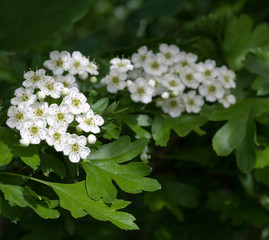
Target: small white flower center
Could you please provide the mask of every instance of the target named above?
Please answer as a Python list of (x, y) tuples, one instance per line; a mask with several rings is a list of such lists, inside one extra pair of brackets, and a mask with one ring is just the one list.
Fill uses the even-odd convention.
[(54, 83), (48, 83), (47, 85), (46, 83), (46, 87), (49, 91), (53, 91), (54, 89)]
[(80, 100), (75, 98), (73, 98), (71, 104), (76, 107), (78, 107), (80, 104)]
[(80, 66), (81, 65), (79, 61), (74, 61), (73, 65), (77, 70)]
[(22, 93), (21, 97), (21, 101), (24, 102), (28, 101), (29, 100), (29, 96), (25, 93)]
[(18, 121), (22, 120), (24, 117), (24, 113), (20, 111), (18, 111), (15, 115), (15, 120)]
[(44, 116), (44, 111), (42, 109), (38, 108), (35, 112), (35, 116), (40, 117)]
[(38, 134), (39, 130), (40, 129), (36, 126), (34, 125), (29, 128), (29, 133), (30, 131), (31, 135), (35, 135)]
[(160, 68), (160, 64), (158, 62), (154, 61), (151, 65), (151, 68), (155, 70), (159, 69)]
[(77, 143), (75, 143), (71, 145), (71, 152), (75, 153), (79, 152), (80, 148), (80, 145)]
[(59, 112), (56, 116), (57, 120), (59, 121), (63, 121), (65, 118), (65, 114), (61, 112)]
[(57, 132), (55, 132), (53, 136), (54, 141), (59, 141), (61, 137), (61, 134)]

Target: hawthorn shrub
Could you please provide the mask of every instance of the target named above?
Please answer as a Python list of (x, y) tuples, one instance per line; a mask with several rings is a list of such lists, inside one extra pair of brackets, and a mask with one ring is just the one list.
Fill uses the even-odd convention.
[(167, 0), (95, 1), (79, 0), (64, 1), (2, 0), (0, 4), (0, 97), (1, 104), (0, 123), (0, 205), (1, 239), (165, 239), (196, 240), (234, 239), (238, 240), (269, 239), (269, 197), (268, 193), (269, 175), (269, 97), (269, 50), (268, 3), (264, 1), (185, 1)]

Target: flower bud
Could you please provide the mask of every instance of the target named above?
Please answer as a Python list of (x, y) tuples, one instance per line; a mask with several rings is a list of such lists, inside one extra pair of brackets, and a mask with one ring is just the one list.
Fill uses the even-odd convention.
[(169, 93), (167, 92), (163, 92), (161, 96), (163, 99), (168, 99), (169, 97)]
[(26, 139), (23, 138), (19, 140), (19, 141), (21, 145), (26, 147), (29, 146), (30, 142)]
[(78, 126), (76, 126), (76, 130), (78, 134), (81, 134), (83, 130)]
[(68, 88), (64, 87), (62, 90), (62, 95), (67, 96), (65, 95), (69, 95), (70, 91)]
[(41, 101), (43, 101), (46, 97), (45, 93), (41, 91), (37, 92), (37, 98)]
[(133, 83), (131, 80), (127, 80), (127, 87), (130, 87)]
[(90, 79), (91, 84), (92, 83), (96, 83), (97, 82), (97, 78), (94, 76), (93, 75)]
[(172, 94), (170, 94), (174, 97), (178, 96), (179, 94), (179, 92), (177, 91), (172, 91)]
[(152, 79), (150, 79), (148, 83), (150, 86), (154, 88), (156, 86), (156, 82)]
[(95, 135), (91, 134), (87, 137), (87, 140), (90, 145), (91, 144), (95, 144), (97, 139)]

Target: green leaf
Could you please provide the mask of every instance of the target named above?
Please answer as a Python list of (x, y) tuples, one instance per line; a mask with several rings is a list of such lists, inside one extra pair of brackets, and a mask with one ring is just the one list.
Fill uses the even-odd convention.
[(245, 67), (251, 72), (258, 75), (254, 81), (252, 85), (252, 87), (256, 92), (257, 90), (257, 95), (263, 96), (269, 93), (269, 61), (262, 60), (252, 53), (249, 53), (247, 56), (245, 61), (244, 62)]
[(232, 17), (228, 22), (225, 31), (223, 45), (223, 49), (225, 58), (231, 68), (235, 70), (239, 70), (243, 66), (242, 63), (247, 53), (248, 52), (257, 48), (258, 47), (264, 46), (269, 44), (269, 27), (265, 24), (261, 24), (253, 29), (253, 20), (246, 15), (242, 15), (239, 17)]
[(147, 191), (154, 191), (160, 189), (159, 183), (153, 179), (144, 177), (151, 173), (151, 168), (147, 166), (142, 162), (133, 162), (125, 164), (119, 164), (130, 160), (137, 156), (145, 147), (148, 142), (144, 139), (139, 139), (132, 143), (130, 141), (130, 137), (122, 137), (122, 138), (112, 143), (104, 145), (95, 153), (89, 155), (90, 161), (85, 161), (81, 164), (87, 174), (86, 181), (86, 186), (89, 196), (95, 200), (98, 200), (103, 197), (104, 201), (111, 204), (115, 199), (117, 195), (117, 190), (112, 181), (116, 182), (119, 187), (124, 191), (130, 193), (140, 193), (142, 190)]
[(96, 103), (91, 106), (91, 109), (95, 112), (99, 114), (104, 113), (102, 112), (106, 109), (109, 102), (109, 99), (107, 98), (103, 98), (99, 100)]
[(63, 179), (65, 177), (66, 173), (66, 168), (64, 163), (58, 158), (50, 154), (45, 154), (47, 155), (41, 154), (43, 155), (40, 155), (42, 161), (41, 162), (40, 168), (45, 176), (49, 176), (50, 173), (55, 172), (59, 177)]
[(110, 206), (106, 205), (103, 200), (95, 201), (90, 198), (89, 197), (86, 190), (84, 181), (82, 181), (74, 184), (46, 183), (46, 184), (52, 187), (59, 197), (61, 207), (69, 210), (74, 218), (82, 217), (88, 214), (97, 219), (101, 221), (109, 221), (122, 229), (138, 229), (137, 225), (133, 222), (135, 219), (132, 215), (117, 210), (124, 208), (130, 203), (122, 200), (115, 200), (114, 204)]
[(152, 134), (153, 138), (155, 141), (156, 145), (162, 146), (166, 146), (167, 143), (170, 137), (170, 131), (173, 130), (176, 132), (178, 136), (183, 137), (187, 136), (191, 131), (194, 131), (201, 135), (205, 133), (199, 128), (206, 123), (207, 119), (206, 117), (200, 116), (193, 116), (183, 115), (177, 118), (173, 118), (166, 116), (160, 115), (156, 116), (155, 116), (152, 127)]
[(24, 147), (20, 146), (19, 142), (19, 138), (17, 134), (15, 132), (8, 128), (2, 127), (0, 127), (0, 138), (5, 145), (10, 150), (6, 150), (9, 152), (13, 154), (14, 155), (18, 155), (24, 163), (36, 170), (40, 162), (40, 158), (39, 157), (37, 148), (33, 145), (27, 146), (29, 147)]
[(10, 148), (2, 141), (0, 141), (0, 166), (3, 166), (9, 163), (10, 162), (11, 162), (13, 155)]
[(256, 151), (256, 157), (257, 159), (256, 168), (263, 168), (269, 166), (269, 147), (266, 147), (264, 150), (260, 151)]
[(249, 172), (255, 167), (256, 161), (255, 145), (254, 140), (256, 130), (255, 123), (254, 119), (264, 113), (269, 111), (269, 99), (247, 99), (239, 102), (228, 109), (216, 111), (212, 111), (209, 117), (212, 120), (216, 121), (225, 120), (229, 121), (221, 128), (217, 132), (213, 138), (213, 147), (216, 152), (219, 156), (226, 156), (230, 154), (234, 149), (235, 151), (237, 164), (239, 168), (242, 172)]
[(112, 122), (109, 123), (101, 127), (103, 131), (104, 130), (107, 132), (102, 136), (105, 138), (110, 140), (113, 139), (118, 139), (120, 137), (121, 129), (121, 124), (119, 123), (116, 124)]
[(151, 134), (147, 131), (141, 127), (141, 123), (144, 125), (148, 126), (151, 124), (147, 125), (150, 120), (144, 116), (147, 116), (145, 115), (136, 115), (138, 116), (132, 115), (124, 115), (119, 118), (126, 124), (126, 125), (136, 133), (138, 137), (143, 138), (151, 139)]
[(8, 204), (4, 199), (0, 197), (0, 215), (4, 217), (9, 218), (11, 221), (16, 223), (19, 219), (19, 213), (17, 208), (16, 207), (12, 207), (8, 205)]
[(62, 34), (63, 30), (67, 29), (74, 23), (82, 18), (87, 12), (92, 1), (84, 0), (73, 0), (67, 1), (63, 0), (53, 1), (52, 0), (46, 1), (41, 1), (29, 0), (26, 2), (22, 0), (16, 0), (12, 1), (6, 0), (0, 1), (0, 48), (6, 50), (15, 50), (30, 47), (50, 40), (57, 35)]
[(195, 188), (189, 185), (178, 182), (165, 180), (161, 182), (162, 186), (162, 190), (152, 193), (146, 193), (144, 198), (144, 202), (150, 207), (151, 211), (159, 211), (165, 207), (171, 211), (178, 219), (179, 221), (183, 221), (184, 217), (182, 212), (179, 206), (190, 208), (194, 208), (198, 206), (199, 202), (199, 191)]
[[(32, 208), (39, 216), (45, 219), (54, 219), (59, 217), (60, 215), (59, 211), (54, 209), (49, 208), (48, 204), (46, 202), (38, 200), (39, 199), (33, 198), (27, 198), (25, 194), (24, 193), (24, 188), (20, 186), (4, 184), (0, 184), (0, 189), (4, 194), (5, 199), (8, 201), (11, 206), (28, 207)], [(34, 195), (38, 196), (37, 194)]]

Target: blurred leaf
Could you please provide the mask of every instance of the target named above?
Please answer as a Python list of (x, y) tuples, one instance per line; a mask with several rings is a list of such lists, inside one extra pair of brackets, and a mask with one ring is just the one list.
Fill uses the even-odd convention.
[(125, 164), (121, 164), (135, 158), (145, 147), (148, 142), (144, 139), (139, 139), (132, 143), (130, 141), (130, 137), (123, 137), (112, 143), (104, 145), (95, 152), (89, 155), (90, 161), (85, 161), (82, 163), (83, 167), (87, 174), (86, 181), (86, 188), (89, 196), (95, 200), (99, 200), (102, 196), (106, 203), (112, 203), (115, 199), (117, 195), (117, 188), (113, 185), (112, 180), (116, 182), (119, 187), (124, 191), (130, 193), (140, 193), (142, 190), (147, 191), (155, 191), (161, 188), (156, 180), (144, 177), (150, 174), (151, 168), (147, 166), (142, 162), (133, 162)]
[(228, 63), (230, 68), (234, 70), (239, 70), (242, 66), (242, 62), (245, 58), (246, 53), (258, 47), (264, 46), (269, 44), (269, 27), (265, 24), (261, 24), (253, 29), (253, 20), (249, 16), (245, 15), (241, 15), (240, 17), (233, 17), (228, 21), (225, 32), (223, 44), (223, 49), (225, 58)]
[(4, 184), (0, 184), (0, 189), (4, 194), (5, 198), (9, 203), (11, 206), (28, 207), (32, 208), (40, 217), (47, 219), (51, 219), (58, 218), (61, 214), (57, 211), (59, 210), (51, 209), (49, 208), (46, 202), (31, 198), (26, 199), (24, 193), (24, 188), (20, 186), (10, 185)]
[(255, 55), (253, 53), (249, 53), (247, 56), (245, 61), (244, 62), (245, 67), (251, 72), (257, 75), (258, 75), (252, 85), (252, 87), (256, 92), (257, 90), (257, 95), (261, 96), (265, 95), (269, 93), (269, 61), (267, 61), (260, 59)]
[(102, 136), (105, 138), (109, 140), (114, 139), (118, 139), (120, 136), (121, 131), (121, 127), (120, 123), (114, 124), (116, 123), (111, 122), (101, 127), (103, 131), (104, 130), (107, 132)]
[(51, 40), (53, 36), (59, 35), (66, 29), (70, 27), (74, 23), (82, 18), (87, 12), (92, 1), (82, 0), (72, 0), (68, 1), (62, 0), (54, 1), (50, 0), (46, 1), (42, 1), (28, 0), (29, 1), (17, 0), (12, 1), (6, 0), (0, 1), (0, 48), (6, 50), (16, 50), (34, 46), (43, 42)]
[(195, 188), (189, 185), (178, 182), (169, 181), (165, 180), (166, 181), (161, 181), (162, 189), (156, 192), (152, 193), (146, 193), (144, 198), (144, 202), (150, 207), (151, 211), (159, 211), (165, 207), (171, 211), (177, 218), (180, 222), (184, 220), (184, 216), (179, 206), (190, 208), (196, 208), (199, 203), (199, 191)]
[(0, 166), (3, 166), (7, 164), (12, 160), (13, 154), (11, 153), (11, 149), (9, 149), (9, 147), (2, 141), (0, 141)]
[(170, 131), (173, 130), (177, 133), (178, 136), (183, 137), (187, 136), (191, 131), (195, 131), (199, 134), (204, 134), (204, 132), (199, 128), (207, 122), (207, 118), (200, 116), (195, 116), (183, 115), (177, 118), (173, 118), (166, 116), (161, 115), (157, 115), (154, 119), (152, 127), (152, 135), (156, 145), (162, 146), (166, 146), (167, 143), (170, 137)]
[(8, 204), (4, 199), (0, 197), (0, 215), (4, 217), (9, 218), (11, 221), (16, 223), (19, 219), (19, 212), (16, 210), (19, 210), (15, 207), (12, 207), (8, 205)]

